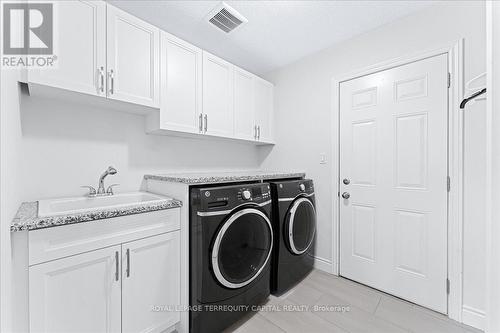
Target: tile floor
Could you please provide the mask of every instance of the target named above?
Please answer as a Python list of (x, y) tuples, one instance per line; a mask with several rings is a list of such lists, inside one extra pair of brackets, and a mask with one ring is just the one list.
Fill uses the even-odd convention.
[(292, 290), (279, 298), (271, 296), (264, 309), (257, 313), (250, 314), (225, 332), (244, 333), (287, 332), (347, 332), (351, 333), (364, 332), (370, 333), (413, 332), (477, 333), (481, 331), (455, 322), (440, 314), (348, 280), (315, 270)]

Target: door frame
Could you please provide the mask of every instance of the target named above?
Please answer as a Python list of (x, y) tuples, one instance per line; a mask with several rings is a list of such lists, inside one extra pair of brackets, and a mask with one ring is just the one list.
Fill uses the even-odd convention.
[(451, 186), (448, 195), (448, 224), (447, 228), (448, 242), (447, 264), (449, 284), (448, 307), (448, 317), (457, 321), (462, 322), (462, 270), (463, 248), (463, 170), (464, 166), (463, 153), (464, 126), (463, 111), (458, 107), (464, 93), (464, 72), (463, 68), (464, 38), (446, 44), (439, 48), (425, 51), (409, 56), (399, 57), (341, 75), (332, 78), (332, 132), (337, 134), (332, 136), (332, 155), (336, 163), (332, 163), (332, 193), (338, 193), (333, 199), (332, 212), (333, 221), (332, 230), (332, 240), (337, 243), (332, 243), (332, 258), (331, 273), (339, 276), (340, 268), (340, 173), (340, 84), (346, 81), (439, 55), (448, 54), (448, 70), (450, 74), (450, 83), (448, 99), (448, 174), (451, 180)]

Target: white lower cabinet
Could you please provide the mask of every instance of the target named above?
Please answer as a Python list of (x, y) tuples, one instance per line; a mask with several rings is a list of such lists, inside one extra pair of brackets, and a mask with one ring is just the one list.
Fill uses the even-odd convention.
[(121, 332), (121, 295), (120, 260), (121, 246), (118, 245), (48, 262), (30, 267), (29, 272), (29, 298), (30, 320), (30, 332)]
[(79, 254), (31, 266), (29, 270), (29, 290), (30, 332), (162, 332), (174, 327), (180, 319), (180, 230), (170, 232)]
[(161, 332), (169, 328), (180, 320), (180, 242), (179, 231), (177, 231), (127, 243), (122, 245), (122, 332)]

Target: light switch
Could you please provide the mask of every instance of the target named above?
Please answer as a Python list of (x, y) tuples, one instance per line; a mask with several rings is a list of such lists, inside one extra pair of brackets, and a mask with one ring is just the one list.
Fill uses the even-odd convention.
[(320, 164), (326, 164), (327, 162), (326, 154), (324, 153), (320, 153)]

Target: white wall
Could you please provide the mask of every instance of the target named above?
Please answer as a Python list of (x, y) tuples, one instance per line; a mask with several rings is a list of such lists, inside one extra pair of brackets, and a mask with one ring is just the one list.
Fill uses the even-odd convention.
[(19, 175), (17, 172), (19, 159), (21, 152), (17, 149), (22, 140), (19, 107), (19, 101), (17, 97), (19, 92), (19, 87), (16, 80), (18, 72), (10, 70), (1, 70), (0, 75), (1, 82), (0, 87), (1, 91), (0, 100), (0, 197), (0, 313), (0, 332), (8, 332), (11, 322), (12, 307), (11, 306), (11, 258), (10, 225), (12, 218), (16, 213), (21, 201), (21, 197), (22, 189), (18, 187)]
[(106, 184), (119, 183), (118, 191), (133, 191), (139, 189), (145, 173), (191, 170), (230, 169), (254, 169), (259, 167), (258, 150), (254, 145), (233, 142), (195, 139), (150, 135), (145, 134), (144, 116), (123, 113), (123, 112), (92, 108), (62, 101), (48, 100), (30, 97), (23, 94), (21, 98), (21, 121), (23, 138), (19, 148), (22, 152), (21, 162), (19, 168), (20, 176), (19, 185), (22, 189), (22, 201), (28, 201), (43, 198), (83, 194), (88, 190), (80, 189), (81, 185), (97, 186), (98, 178), (108, 165), (112, 165), (118, 170), (118, 174), (107, 177)]
[[(336, 246), (331, 238), (333, 189), (332, 163), (339, 163), (332, 153), (331, 141), (333, 132), (331, 126), (331, 78), (384, 61), (441, 47), (446, 43), (465, 38), (465, 81), (485, 71), (485, 6), (483, 1), (467, 2), (451, 1), (399, 20), (322, 51), (267, 75), (268, 79), (276, 84), (275, 100), (276, 106), (276, 146), (269, 154), (263, 164), (264, 168), (283, 168), (304, 169), (309, 177), (315, 180), (318, 211), (318, 232), (317, 255), (327, 261), (332, 262), (332, 246)], [(465, 155), (465, 189), (464, 284), (463, 289), (464, 305), (472, 309), (484, 311), (485, 237), (485, 102), (480, 102), (467, 108), (465, 123), (466, 140)], [(319, 164), (319, 153), (327, 153), (328, 164)]]
[(487, 113), (488, 125), (487, 134), (488, 145), (487, 152), (489, 156), (487, 170), (487, 180), (490, 185), (487, 201), (488, 214), (487, 215), (487, 252), (486, 256), (488, 265), (487, 268), (487, 293), (486, 311), (488, 315), (485, 332), (500, 332), (500, 283), (500, 267), (498, 263), (500, 260), (500, 225), (498, 222), (500, 219), (500, 208), (498, 204), (500, 201), (500, 133), (497, 128), (500, 128), (500, 115), (498, 111), (500, 108), (500, 2), (489, 1), (487, 4), (487, 66), (488, 78), (487, 87), (489, 97), (487, 103)]

